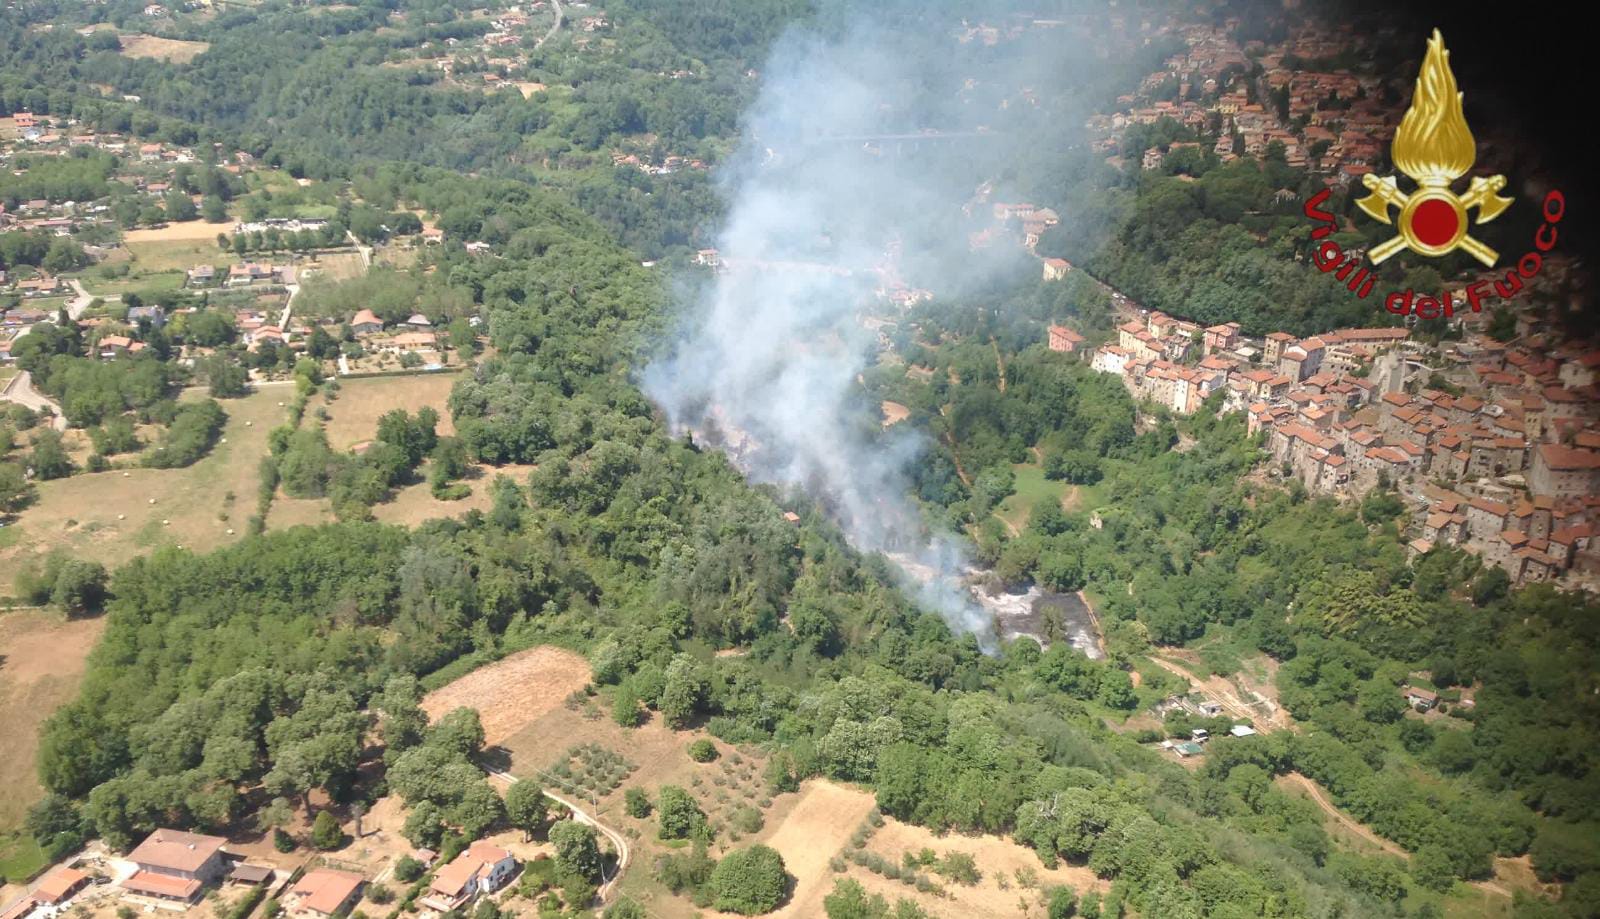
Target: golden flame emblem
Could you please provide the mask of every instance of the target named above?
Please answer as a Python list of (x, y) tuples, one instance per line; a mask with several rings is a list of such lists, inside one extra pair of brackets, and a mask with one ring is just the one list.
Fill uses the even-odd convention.
[(1463, 95), (1458, 88), (1440, 32), (1436, 28), (1429, 40), (1410, 109), (1404, 115), (1393, 142), (1392, 157), (1396, 167), (1418, 185), (1416, 192), (1402, 193), (1394, 176), (1364, 175), (1362, 185), (1372, 193), (1356, 202), (1367, 214), (1385, 224), (1390, 224), (1389, 207), (1399, 209), (1398, 235), (1372, 249), (1367, 255), (1375, 265), (1405, 249), (1436, 258), (1461, 248), (1490, 268), (1499, 260), (1495, 250), (1468, 235), (1468, 211), (1477, 208), (1475, 224), (1483, 224), (1495, 218), (1513, 202), (1497, 193), (1507, 184), (1504, 176), (1473, 177), (1466, 193), (1458, 196), (1449, 186), (1468, 172), (1475, 161), (1475, 143), (1463, 113)]

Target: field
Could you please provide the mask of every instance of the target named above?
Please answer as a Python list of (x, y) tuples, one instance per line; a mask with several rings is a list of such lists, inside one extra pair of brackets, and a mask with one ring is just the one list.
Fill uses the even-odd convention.
[(531, 465), (509, 465), (500, 467), (474, 466), (471, 475), (464, 482), (471, 490), (471, 494), (459, 500), (447, 501), (434, 498), (427, 482), (421, 482), (399, 489), (390, 500), (373, 508), (373, 516), (383, 523), (412, 527), (430, 519), (455, 517), (472, 510), (487, 512), (493, 505), (492, 485), (497, 476), (504, 474), (520, 485), (526, 485), (530, 473), (538, 467)]
[(1042, 501), (1052, 500), (1070, 504), (1074, 491), (1072, 486), (1046, 479), (1042, 467), (1031, 463), (1013, 465), (1015, 480), (1014, 493), (1003, 500), (994, 512), (1014, 534), (1019, 533), (1025, 528), (1033, 508)]
[(200, 54), (209, 49), (209, 44), (204, 42), (169, 39), (140, 34), (121, 36), (121, 54), (131, 58), (151, 58), (177, 64), (187, 64)]
[(555, 647), (541, 646), (516, 653), (498, 662), (478, 669), (428, 694), (421, 705), (432, 719), (462, 706), (478, 709), (488, 745), (496, 745), (519, 732), (529, 723), (558, 708), (567, 696), (580, 689), (590, 680), (590, 668), (586, 659), (576, 653)]
[(0, 798), (0, 876), (16, 879), (28, 876), (39, 867), (40, 853), (28, 840), (12, 836), (20, 826), (27, 810), (43, 793), (34, 766), (39, 726), (51, 713), (74, 696), (84, 671), (86, 657), (104, 628), (104, 618), (69, 621), (56, 614), (33, 610), (17, 610), (0, 613), (0, 733), (7, 741), (6, 755), (0, 758), (0, 786), (7, 790)]
[(204, 264), (220, 265), (234, 263), (236, 259), (231, 252), (223, 253), (216, 245), (215, 238), (216, 232), (226, 232), (230, 227), (227, 223), (207, 224), (213, 231), (210, 237), (181, 239), (151, 240), (124, 243), (131, 256), (130, 270), (150, 273), (168, 271), (184, 271), (193, 266)]
[(218, 224), (198, 219), (189, 221), (174, 222), (162, 227), (130, 230), (124, 233), (123, 241), (131, 250), (136, 244), (181, 241), (210, 241), (214, 244), (216, 233), (231, 231), (231, 225), (226, 223)]
[(325, 424), (330, 444), (335, 450), (345, 450), (359, 443), (373, 439), (380, 416), (397, 408), (414, 413), (423, 406), (432, 406), (441, 414), (437, 432), (442, 436), (455, 433), (445, 401), (459, 376), (456, 372), (405, 376), (379, 377), (342, 380), (337, 398), (330, 402), (325, 395), (314, 400), (308, 407), (313, 415), (317, 408), (324, 408), (330, 417)]
[(803, 785), (797, 801), (766, 838), (757, 840), (779, 851), (788, 871), (796, 879), (789, 900), (770, 916), (777, 917), (808, 917), (822, 914), (822, 900), (832, 890), (833, 878), (828, 867), (829, 860), (848, 842), (850, 835), (874, 807), (872, 794), (823, 780), (812, 780)]
[(998, 919), (1026, 914), (1020, 905), (1026, 900), (1037, 902), (1039, 893), (1046, 888), (1065, 884), (1081, 895), (1091, 890), (1105, 891), (1110, 886), (1087, 867), (1066, 865), (1046, 870), (1034, 851), (1011, 840), (995, 836), (936, 835), (927, 829), (886, 818), (883, 826), (871, 834), (864, 848), (885, 858), (890, 864), (901, 865), (904, 856), (930, 850), (941, 857), (953, 851), (971, 856), (981, 876), (975, 884), (965, 885), (944, 877), (927, 867), (916, 868), (916, 873), (943, 888), (943, 895), (922, 892), (901, 879), (888, 878), (857, 864), (850, 865), (846, 874), (892, 903), (902, 897), (918, 902), (931, 914)]
[(229, 416), (220, 441), (206, 457), (186, 469), (134, 469), (87, 474), (38, 483), (39, 500), (20, 514), (14, 544), (0, 550), (0, 570), (13, 571), (28, 558), (59, 549), (112, 566), (166, 544), (212, 549), (241, 537), (255, 501), (259, 460), (267, 454), (267, 431), (283, 422), (285, 410), (279, 404), (289, 391), (270, 387), (240, 400), (224, 400), (221, 404)]

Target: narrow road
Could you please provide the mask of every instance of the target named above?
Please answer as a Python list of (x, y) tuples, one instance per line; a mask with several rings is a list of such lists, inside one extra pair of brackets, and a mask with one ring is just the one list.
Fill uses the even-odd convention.
[(552, 0), (553, 7), (556, 15), (555, 21), (545, 35), (537, 40), (535, 46), (536, 49), (541, 46), (555, 35), (560, 28), (563, 22), (564, 14), (559, 0)]
[[(78, 279), (71, 279), (69, 283), (76, 295), (67, 303), (66, 307), (69, 318), (75, 321), (79, 319), (88, 306), (97, 297), (88, 291)], [(104, 302), (117, 302), (121, 300), (120, 295), (98, 297)]]
[(52, 426), (56, 431), (66, 431), (67, 423), (61, 412), (60, 406), (36, 389), (31, 382), (31, 374), (27, 371), (21, 371), (7, 383), (0, 393), (0, 401), (10, 401), (24, 406), (36, 412), (46, 412), (53, 415)]
[[(608, 900), (626, 868), (630, 858), (630, 851), (626, 838), (619, 832), (602, 824), (593, 816), (584, 810), (576, 803), (546, 788), (540, 788), (543, 794), (571, 811), (575, 820), (580, 823), (592, 826), (612, 843), (618, 854), (616, 874), (598, 888), (598, 896), (602, 902)], [(506, 772), (492, 771), (488, 774), (510, 785), (521, 781), (518, 777)]]

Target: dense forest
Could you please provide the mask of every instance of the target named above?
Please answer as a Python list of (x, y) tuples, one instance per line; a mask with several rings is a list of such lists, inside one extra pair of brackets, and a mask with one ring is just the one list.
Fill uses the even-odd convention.
[[(345, 802), (401, 793), (428, 842), (519, 819), (462, 760), (482, 746), (469, 724), (418, 725), (418, 692), (520, 648), (553, 641), (588, 653), (599, 685), (726, 740), (769, 747), (774, 790), (820, 775), (871, 787), (884, 813), (941, 830), (1011, 833), (1047, 862), (1086, 864), (1113, 884), (1083, 914), (1194, 917), (1440, 916), (1452, 884), (1488, 876), (1492, 857), (1528, 854), (1541, 878), (1566, 884), (1559, 904), (1517, 896), (1518, 917), (1600, 916), (1596, 697), (1590, 684), (1599, 609), (1541, 587), (1518, 591), (1449, 549), (1407, 562), (1389, 501), (1345, 507), (1249, 477), (1260, 453), (1237, 417), (1148, 418), (1115, 383), (1037, 345), (1049, 320), (1108, 325), (1105, 298), (1086, 287), (1002, 281), (975, 303), (939, 299), (911, 314), (896, 344), (905, 361), (936, 369), (925, 385), (882, 367), (865, 376), (864, 393), (904, 403), (935, 445), (916, 469), (915, 491), (932, 525), (971, 533), (978, 557), (1008, 583), (1087, 591), (1102, 610), (1110, 655), (1104, 663), (1026, 639), (981, 647), (908, 600), (888, 560), (857, 553), (806, 495), (747, 484), (722, 455), (670, 435), (634, 378), (673, 323), (671, 287), (640, 261), (691, 249), (720, 215), (708, 178), (613, 169), (605, 152), (621, 137), (648, 133), (677, 153), (725, 152), (768, 45), (796, 17), (843, 25), (796, 2), (683, 4), (634, 0), (613, 5), (618, 45), (601, 60), (537, 48), (530, 76), (572, 89), (558, 102), (432, 86), (429, 72), (377, 67), (390, 57), (482, 28), (452, 4), (401, 4), (403, 28), (384, 4), (344, 5), (309, 17), (288, 3), (229, 10), (183, 34), (212, 44), (189, 68), (121, 57), (96, 38), (29, 27), (69, 11), (51, 2), (0, 11), (0, 107), (75, 115), (109, 129), (180, 142), (235, 141), (292, 174), (345, 181), (376, 214), (414, 207), (495, 248), (495, 259), (448, 249), (417, 274), (307, 295), (333, 314), (359, 294), (397, 315), (424, 301), (483, 314), (492, 350), (448, 400), (463, 460), (539, 466), (496, 487), (493, 508), (404, 530), (361, 520), (257, 535), (211, 554), (166, 549), (112, 573), (104, 631), (79, 697), (47, 722), (38, 765), (50, 795), (30, 816), (30, 830), (55, 855), (95, 835), (120, 848), (159, 824), (224, 829), (318, 793)], [(1154, 306), (1194, 302), (1194, 315), (1298, 332), (1354, 320), (1293, 265), (1292, 207), (1254, 213), (1281, 188), (1301, 185), (1281, 168), (1192, 163), (1194, 180), (1121, 173), (1067, 155), (1017, 175), (1015, 188), (1085, 214), (1045, 241)], [(1144, 664), (1152, 647), (1191, 643), (1219, 674), (1262, 652), (1279, 662), (1277, 690), (1301, 730), (1214, 741), (1203, 769), (1187, 771), (1148, 743), (1192, 726), (1177, 719), (1149, 738), (1108, 728), (1181, 687)], [(131, 409), (203, 443), (218, 430), (215, 402), (180, 409), (171, 395), (183, 376), (158, 355), (95, 365), (68, 332), (36, 337), (23, 358), (83, 426)], [(271, 463), (296, 489), (358, 492), (385, 455), (415, 467), (433, 427), (402, 417), (385, 427), (369, 467), (342, 466), (308, 438), (279, 437)], [(1071, 512), (1041, 506), (1013, 537), (991, 515), (1035, 447), (1055, 478), (1090, 488), (1098, 502)], [(1320, 781), (1350, 813), (1414, 854), (1410, 860), (1352, 854), (1330, 838), (1315, 807), (1271, 782), (1293, 771)], [(1407, 716), (1397, 687), (1422, 672), (1444, 692), (1474, 688), (1476, 705), (1429, 722)], [(376, 724), (388, 749), (386, 784), (362, 779), (362, 740)], [(562, 829), (563, 862), (594, 865), (593, 840)], [(65, 194), (98, 174), (92, 160), (48, 176)], [(137, 107), (93, 91), (93, 82), (142, 98)], [(698, 72), (690, 81), (654, 78), (678, 66)], [(1099, 65), (1108, 88), (1127, 75)], [(137, 16), (126, 0), (105, 15)]]

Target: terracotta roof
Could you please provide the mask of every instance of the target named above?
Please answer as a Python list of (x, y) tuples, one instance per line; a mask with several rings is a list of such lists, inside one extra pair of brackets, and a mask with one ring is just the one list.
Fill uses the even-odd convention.
[(34, 891), (34, 896), (44, 902), (55, 905), (67, 897), (79, 885), (87, 881), (88, 876), (82, 872), (65, 866), (58, 866), (45, 875)]
[(327, 915), (334, 913), (352, 896), (364, 881), (360, 875), (326, 868), (317, 868), (307, 873), (295, 886), (292, 892), (301, 898), (300, 905), (308, 909)]
[(125, 889), (135, 892), (182, 899), (190, 899), (201, 890), (202, 884), (198, 879), (188, 879), (144, 870), (140, 870), (121, 883)]
[(226, 841), (223, 837), (203, 835), (168, 829), (158, 829), (150, 834), (127, 858), (141, 866), (153, 866), (178, 871), (195, 872), (217, 853)]
[(1546, 465), (1551, 469), (1563, 471), (1600, 468), (1600, 453), (1566, 447), (1556, 444), (1544, 444), (1539, 447), (1539, 451)]

